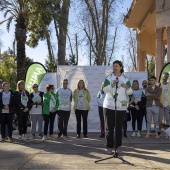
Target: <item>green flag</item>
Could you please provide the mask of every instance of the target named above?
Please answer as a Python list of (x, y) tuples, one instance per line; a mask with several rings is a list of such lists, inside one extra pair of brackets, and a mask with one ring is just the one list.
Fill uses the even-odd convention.
[(36, 62), (32, 64), (28, 67), (25, 78), (25, 85), (26, 91), (27, 89), (29, 93), (33, 92), (32, 85), (34, 84), (38, 84), (39, 86), (43, 78), (47, 72), (45, 68), (41, 63)]

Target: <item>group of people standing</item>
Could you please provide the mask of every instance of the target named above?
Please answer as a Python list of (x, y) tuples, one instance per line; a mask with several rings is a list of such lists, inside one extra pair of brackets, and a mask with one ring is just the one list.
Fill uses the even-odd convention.
[[(162, 122), (164, 116), (166, 120), (166, 124), (170, 125), (169, 109), (170, 103), (170, 83), (168, 82), (169, 74), (164, 72), (162, 79), (162, 83), (156, 84), (156, 76), (149, 77), (150, 87), (145, 79), (142, 83), (143, 88), (140, 90), (138, 80), (134, 80), (131, 88), (131, 84), (128, 78), (123, 74), (124, 70), (123, 62), (117, 60), (113, 62), (113, 72), (106, 77), (104, 82), (102, 85), (100, 90), (97, 95), (97, 100), (99, 112), (101, 133), (100, 138), (106, 137), (106, 145), (108, 154), (112, 153), (113, 148), (115, 148), (116, 152), (120, 154), (121, 152), (122, 138), (122, 127), (124, 132), (124, 137), (127, 137), (126, 131), (127, 131), (127, 114), (130, 110), (132, 121), (132, 137), (140, 137), (141, 134), (143, 118), (145, 117), (147, 132), (145, 138), (149, 138), (150, 136), (152, 118), (153, 116), (154, 123), (155, 137), (159, 139), (160, 131), (157, 125)], [(19, 138), (20, 140), (28, 138), (27, 133), (27, 127), (28, 115), (30, 114), (32, 138), (35, 138), (37, 122), (38, 122), (38, 136), (45, 140), (47, 139), (48, 130), (49, 128), (49, 137), (54, 139), (53, 131), (54, 129), (54, 123), (56, 115), (58, 116), (58, 134), (57, 138), (63, 137), (68, 139), (67, 129), (71, 108), (71, 102), (74, 101), (74, 105), (73, 108), (76, 116), (77, 126), (77, 138), (81, 138), (81, 117), (83, 120), (83, 134), (84, 138), (87, 138), (87, 119), (90, 106), (89, 104), (91, 99), (89, 91), (85, 86), (83, 79), (78, 81), (76, 89), (72, 92), (68, 87), (68, 80), (64, 79), (62, 83), (62, 87), (58, 89), (54, 93), (54, 85), (50, 84), (45, 86), (46, 93), (39, 91), (37, 83), (32, 85), (33, 92), (29, 94), (25, 87), (24, 81), (22, 80), (17, 83), (17, 89), (14, 93), (10, 88), (10, 84), (7, 82), (2, 82), (2, 89), (0, 93), (0, 109), (1, 131), (2, 141), (5, 141), (6, 135), (6, 125), (8, 128), (8, 140), (12, 142), (12, 124), (14, 109), (17, 114), (18, 120), (18, 124)], [(43, 120), (44, 122), (44, 130), (43, 127)], [(137, 130), (136, 127), (136, 121), (137, 123)]]
[[(170, 119), (169, 114), (170, 110), (169, 105), (170, 107), (170, 85), (168, 81), (169, 77), (169, 73), (164, 72), (162, 76), (162, 83), (157, 83), (157, 79), (154, 75), (149, 78), (150, 84), (148, 87), (147, 82), (145, 79), (142, 83), (143, 87), (142, 89), (139, 88), (139, 84), (138, 80), (134, 80), (132, 85), (133, 93), (134, 101), (132, 105), (131, 111), (132, 121), (132, 128), (133, 132), (131, 136), (133, 137), (137, 136), (138, 137), (142, 136), (141, 135), (143, 117), (145, 116), (146, 126), (147, 134), (146, 132), (145, 138), (149, 138), (151, 135), (151, 129), (152, 119), (154, 123), (154, 126), (155, 138), (160, 138), (161, 133), (161, 129), (159, 129), (159, 123), (165, 123), (170, 126)], [(136, 125), (135, 123), (137, 120), (137, 128), (136, 130)], [(167, 139), (170, 136), (166, 136)]]
[[(76, 88), (73, 93), (68, 87), (68, 80), (64, 79), (62, 83), (63, 86), (54, 92), (54, 85), (50, 84), (45, 86), (46, 94), (38, 90), (38, 85), (34, 83), (32, 87), (33, 91), (30, 95), (25, 88), (25, 84), (23, 80), (17, 82), (17, 88), (15, 92), (10, 89), (10, 84), (7, 82), (1, 82), (2, 88), (0, 95), (0, 112), (1, 130), (2, 142), (6, 141), (6, 138), (8, 134), (8, 141), (12, 143), (12, 128), (13, 116), (14, 110), (17, 114), (18, 122), (19, 140), (28, 139), (27, 130), (27, 121), (30, 114), (31, 126), (31, 130), (32, 138), (36, 138), (36, 128), (38, 124), (38, 137), (42, 138), (43, 141), (47, 139), (48, 128), (49, 130), (49, 136), (52, 140), (54, 137), (53, 133), (54, 127), (54, 122), (57, 113), (58, 119), (58, 138), (63, 137), (68, 138), (67, 132), (67, 128), (68, 122), (70, 116), (72, 97), (74, 101), (74, 109), (76, 117), (77, 123), (77, 138), (81, 138), (81, 116), (83, 120), (83, 132), (84, 138), (87, 138), (87, 122), (88, 112), (90, 108), (89, 104), (90, 100), (90, 94), (88, 90), (85, 86), (84, 80), (79, 80)], [(6, 129), (9, 130), (6, 136)], [(44, 130), (43, 127), (43, 120), (44, 122)]]
[[(155, 76), (151, 76), (149, 79), (149, 86), (147, 80), (143, 80), (142, 83), (143, 88), (139, 88), (139, 80), (133, 80), (132, 85), (125, 75), (123, 75), (123, 66), (122, 62), (117, 60), (118, 61), (113, 62), (113, 73), (107, 76), (97, 96), (98, 103), (99, 109), (99, 114), (101, 125), (101, 137), (106, 136), (106, 144), (108, 154), (112, 154), (113, 147), (115, 148), (117, 153), (121, 154), (122, 136), (122, 127), (124, 132), (123, 136), (127, 137), (126, 130), (127, 132), (127, 120), (130, 111), (131, 120), (132, 124), (132, 137), (141, 137), (141, 133), (143, 120), (145, 118), (147, 132), (144, 138), (149, 138), (151, 133), (151, 129), (152, 119), (154, 122), (154, 126), (155, 138), (160, 138), (161, 130), (159, 127), (159, 123), (165, 123), (168, 125), (170, 125), (170, 89), (170, 82), (168, 82), (169, 77), (169, 73), (163, 73), (162, 79), (162, 83), (157, 84), (157, 80)], [(170, 136), (166, 136), (166, 138), (170, 138)], [(104, 130), (106, 128), (106, 135)], [(116, 143), (114, 142), (116, 137)]]

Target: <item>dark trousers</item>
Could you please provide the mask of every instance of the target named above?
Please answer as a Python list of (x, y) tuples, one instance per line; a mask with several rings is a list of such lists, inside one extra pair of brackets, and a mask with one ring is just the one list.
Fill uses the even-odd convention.
[(6, 136), (6, 126), (8, 129), (8, 134), (9, 138), (12, 138), (12, 133), (13, 127), (12, 126), (13, 118), (13, 114), (9, 113), (1, 113), (1, 134), (2, 138), (5, 138)]
[(27, 124), (29, 112), (23, 112), (23, 110), (19, 110), (17, 111), (18, 119), (18, 127), (19, 135), (26, 134), (27, 134)]
[(105, 130), (104, 121), (103, 108), (104, 107), (98, 106), (99, 113), (100, 123), (101, 134), (105, 134)]
[(70, 115), (70, 111), (65, 111), (61, 110), (57, 112), (58, 114), (58, 127), (59, 131), (58, 135), (61, 136), (63, 133), (63, 136), (67, 136), (67, 130), (68, 122)]
[(147, 126), (147, 113), (146, 108), (145, 108), (141, 110), (143, 116), (142, 121), (145, 116), (146, 128)]
[(45, 115), (47, 114), (42, 115), (44, 116), (44, 135), (47, 135), (48, 129), (48, 125), (49, 127), (49, 134), (52, 135), (53, 134), (54, 124), (56, 113), (57, 112), (52, 113), (51, 111), (50, 114), (51, 115)]
[[(123, 111), (117, 110), (116, 115), (116, 129), (115, 126), (115, 110), (112, 110), (104, 108), (105, 122), (106, 129), (107, 131), (106, 138), (107, 144), (106, 142), (107, 148), (113, 148), (113, 147), (117, 148), (117, 147), (122, 145), (122, 131), (123, 123), (126, 112), (127, 111)], [(116, 132), (116, 145), (115, 142), (115, 137), (114, 133)]]
[(81, 117), (82, 115), (83, 123), (83, 134), (86, 135), (87, 135), (87, 124), (88, 110), (80, 110), (76, 109), (75, 114), (76, 114), (77, 126), (77, 134), (80, 135), (81, 133)]
[(127, 124), (128, 114), (130, 113), (126, 113), (124, 118), (123, 125), (123, 131), (125, 135), (127, 131)]
[(142, 127), (143, 113), (142, 115), (141, 109), (137, 110), (136, 108), (132, 108), (131, 110), (132, 122), (132, 127), (133, 131), (135, 131), (136, 123), (137, 120), (137, 130), (140, 131), (141, 131)]

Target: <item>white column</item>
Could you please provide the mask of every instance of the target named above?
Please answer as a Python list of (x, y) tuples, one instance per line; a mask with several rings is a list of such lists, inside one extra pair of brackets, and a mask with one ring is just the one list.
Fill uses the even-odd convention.
[(141, 61), (140, 62), (141, 58), (141, 35), (137, 33), (136, 35), (137, 43), (137, 71), (140, 71), (140, 67)]
[(170, 62), (170, 27), (167, 27), (167, 62)]
[(163, 34), (163, 30), (161, 27), (160, 29), (156, 29), (156, 62), (155, 77), (156, 75), (158, 81), (160, 74), (160, 73), (163, 67), (164, 61), (163, 57), (163, 53), (162, 49), (163, 51), (162, 44)]
[(146, 58), (146, 54), (143, 50), (142, 52), (141, 45), (141, 34), (137, 34), (136, 39), (137, 37), (137, 71), (145, 71)]

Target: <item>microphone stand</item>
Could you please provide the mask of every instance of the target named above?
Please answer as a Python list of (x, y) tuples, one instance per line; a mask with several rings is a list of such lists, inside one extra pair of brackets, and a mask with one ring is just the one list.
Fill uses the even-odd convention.
[(117, 105), (116, 105), (118, 93), (117, 94), (118, 85), (118, 81), (116, 84), (116, 88), (115, 93), (113, 97), (115, 100), (114, 99), (115, 103), (115, 127), (114, 132), (115, 130), (114, 137), (114, 144), (115, 142), (114, 150), (115, 148), (114, 154), (110, 157), (102, 159), (95, 161), (95, 163), (103, 161), (109, 159), (113, 158), (117, 158), (121, 160), (123, 161), (121, 162), (128, 164), (132, 166), (134, 166), (134, 164), (127, 161), (122, 158), (124, 157), (120, 157), (120, 156), (117, 151), (116, 148), (117, 150), (117, 142), (116, 144), (117, 140), (116, 137), (117, 131), (116, 133), (117, 129), (117, 123), (116, 119), (117, 109)]

